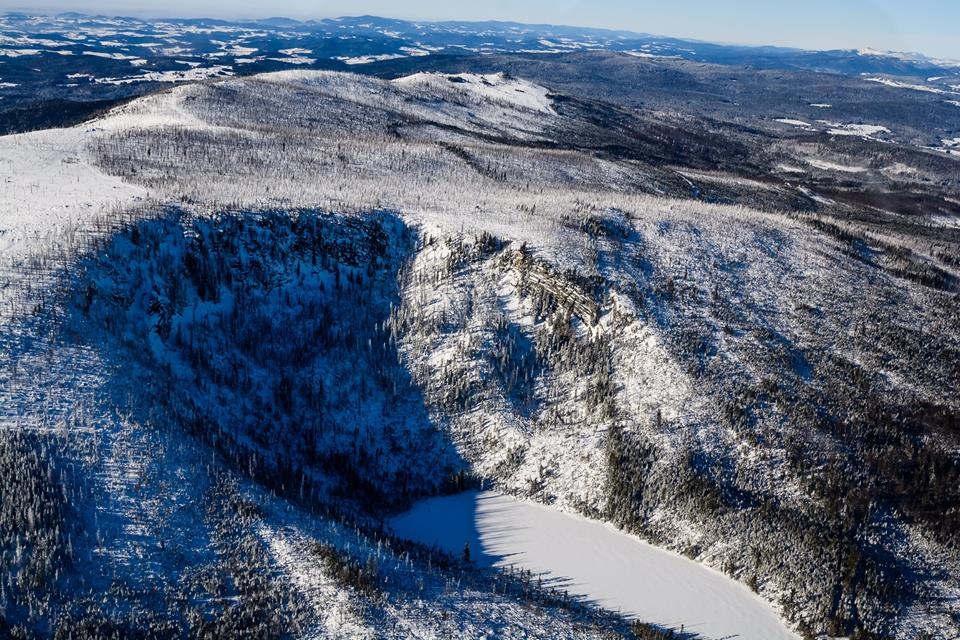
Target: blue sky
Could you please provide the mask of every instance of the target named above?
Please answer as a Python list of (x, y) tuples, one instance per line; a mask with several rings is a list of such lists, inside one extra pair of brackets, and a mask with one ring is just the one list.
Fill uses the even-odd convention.
[(489, 0), (466, 2), (451, 0), (332, 0), (274, 0), (268, 3), (259, 0), (143, 0), (0, 0), (0, 10), (62, 11), (69, 10), (128, 15), (237, 18), (279, 15), (303, 19), (365, 14), (426, 20), (503, 20), (618, 28), (663, 35), (730, 43), (769, 44), (819, 49), (868, 47), (885, 50), (918, 51), (934, 56), (960, 59), (960, 0), (741, 0), (727, 3), (721, 0)]

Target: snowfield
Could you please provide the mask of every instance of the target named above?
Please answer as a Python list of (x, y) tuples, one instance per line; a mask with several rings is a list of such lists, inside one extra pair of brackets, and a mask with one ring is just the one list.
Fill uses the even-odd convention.
[(379, 55), (374, 55), (347, 57), (342, 56), (335, 58), (349, 65), (359, 65), (370, 64), (375, 62), (406, 58), (406, 56), (399, 54), (377, 54)]
[(819, 169), (831, 171), (836, 171), (844, 173), (862, 173), (868, 170), (864, 167), (844, 165), (816, 158), (808, 158), (807, 161), (809, 165)]
[(769, 604), (738, 583), (691, 560), (640, 541), (608, 525), (492, 492), (469, 492), (455, 496), (431, 499), (417, 505), (409, 512), (390, 521), (397, 534), (457, 554), (468, 544), (471, 559), (481, 566), (509, 567), (531, 571), (539, 580), (608, 609), (673, 630), (694, 633), (705, 639), (774, 640), (795, 640), (800, 637), (787, 630)]
[(890, 87), (930, 93), (950, 95), (958, 95), (958, 91), (948, 91), (935, 87), (924, 85), (913, 84), (881, 77), (869, 77), (864, 80), (877, 83)]

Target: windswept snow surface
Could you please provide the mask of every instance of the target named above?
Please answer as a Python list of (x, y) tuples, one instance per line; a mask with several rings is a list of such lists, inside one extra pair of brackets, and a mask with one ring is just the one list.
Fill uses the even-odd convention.
[(424, 501), (391, 522), (396, 534), (460, 554), (466, 542), (470, 544), (472, 560), (481, 565), (503, 567), (512, 565), (540, 575), (546, 584), (557, 586), (611, 610), (619, 610), (630, 617), (697, 634), (707, 638), (737, 638), (741, 640), (772, 640), (797, 638), (780, 621), (770, 605), (738, 583), (691, 560), (653, 546), (606, 525), (540, 505), (524, 502), (493, 492), (472, 492)]

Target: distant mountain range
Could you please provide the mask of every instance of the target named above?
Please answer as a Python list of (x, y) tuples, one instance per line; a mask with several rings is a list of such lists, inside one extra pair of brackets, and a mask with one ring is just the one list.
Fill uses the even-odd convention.
[(859, 50), (812, 51), (769, 46), (757, 47), (716, 44), (617, 30), (504, 22), (417, 22), (366, 16), (303, 22), (281, 17), (250, 21), (229, 21), (214, 19), (173, 19), (155, 20), (85, 15), (71, 12), (48, 17), (11, 12), (0, 18), (0, 72), (23, 56), (77, 55), (104, 56), (115, 61), (116, 80), (128, 81), (154, 73), (177, 72), (201, 67), (241, 73), (291, 66), (353, 65), (412, 56), (490, 54), (494, 53), (557, 54), (589, 50), (604, 50), (646, 57), (668, 57), (708, 63), (747, 66), (763, 69), (798, 69), (847, 74), (883, 74), (926, 78), (960, 73), (960, 62), (935, 60), (922, 55)]
[[(812, 81), (789, 74), (823, 74), (882, 83), (899, 90), (938, 96), (939, 102), (960, 106), (960, 63), (937, 61), (918, 54), (887, 53), (868, 50), (809, 51), (776, 47), (749, 47), (701, 42), (629, 32), (589, 28), (497, 22), (416, 22), (365, 16), (303, 22), (281, 17), (252, 21), (230, 21), (214, 19), (146, 19), (65, 13), (54, 16), (10, 13), (0, 16), (0, 133), (68, 125), (84, 119), (115, 103), (169, 84), (294, 69), (345, 70), (389, 79), (424, 70), (472, 71), (494, 65), (488, 72), (566, 60), (565, 68), (583, 69), (581, 58), (622, 58), (626, 68), (659, 70), (642, 78), (644, 83), (692, 86), (679, 79), (710, 66), (710, 90), (693, 97), (721, 92), (736, 106), (737, 87), (756, 73), (783, 74), (784, 89)], [(618, 80), (633, 85), (641, 79), (629, 73)]]
[(365, 17), (303, 23), (281, 18), (243, 22), (17, 15), (0, 18), (0, 135), (0, 164), (0, 638), (452, 637), (796, 640), (960, 638), (960, 161), (960, 70), (911, 54), (734, 47), (601, 30), (494, 23), (416, 23)]

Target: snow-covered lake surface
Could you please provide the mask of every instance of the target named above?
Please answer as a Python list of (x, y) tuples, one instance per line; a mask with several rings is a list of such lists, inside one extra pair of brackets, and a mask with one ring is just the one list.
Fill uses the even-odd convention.
[(472, 560), (483, 566), (516, 566), (543, 575), (544, 584), (554, 585), (611, 610), (618, 610), (633, 618), (694, 633), (711, 639), (773, 640), (798, 638), (783, 625), (771, 606), (742, 585), (721, 574), (681, 556), (653, 546), (606, 525), (540, 505), (523, 502), (492, 492), (471, 492), (426, 501), (391, 522), (397, 535), (459, 553), (469, 542)]

